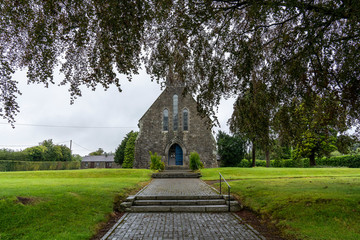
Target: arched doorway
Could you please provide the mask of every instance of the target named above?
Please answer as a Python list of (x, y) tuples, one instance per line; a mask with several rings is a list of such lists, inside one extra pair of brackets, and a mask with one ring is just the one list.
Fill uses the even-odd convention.
[(173, 144), (170, 148), (169, 150), (168, 157), (168, 165), (183, 165), (183, 151), (181, 147), (177, 144)]

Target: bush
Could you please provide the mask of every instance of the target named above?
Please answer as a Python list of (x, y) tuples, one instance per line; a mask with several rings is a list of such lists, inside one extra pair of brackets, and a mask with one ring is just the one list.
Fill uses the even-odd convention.
[(203, 164), (200, 160), (200, 157), (198, 153), (196, 152), (191, 152), (190, 155), (190, 163), (189, 165), (190, 169), (194, 171), (195, 170), (199, 170), (197, 169), (203, 168)]
[(243, 159), (238, 165), (238, 167), (250, 168), (251, 166), (251, 161), (246, 159)]
[(161, 161), (161, 156), (159, 156), (155, 151), (154, 155), (150, 150), (149, 154), (150, 152), (150, 161), (151, 159), (150, 168), (152, 170), (164, 170), (165, 167), (165, 163)]

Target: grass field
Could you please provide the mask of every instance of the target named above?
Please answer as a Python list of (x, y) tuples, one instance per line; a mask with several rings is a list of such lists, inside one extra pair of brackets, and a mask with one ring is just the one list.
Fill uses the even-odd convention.
[(105, 169), (103, 170), (97, 169), (91, 170), (42, 171), (30, 172), (0, 172), (0, 239), (88, 239), (95, 234), (102, 222), (106, 221), (113, 208), (114, 197), (117, 195), (125, 195), (132, 191), (141, 187), (140, 183), (150, 180), (150, 170)]
[(301, 239), (349, 239), (353, 240), (360, 239), (360, 169), (334, 168), (313, 168), (309, 169), (263, 168), (243, 169), (245, 168), (221, 168), (217, 169), (202, 169), (203, 180), (217, 180), (220, 172), (227, 179), (236, 180), (228, 182), (232, 188), (231, 192), (238, 196), (244, 205), (249, 207), (263, 216), (270, 218), (282, 231), (284, 235), (292, 239), (296, 238)]

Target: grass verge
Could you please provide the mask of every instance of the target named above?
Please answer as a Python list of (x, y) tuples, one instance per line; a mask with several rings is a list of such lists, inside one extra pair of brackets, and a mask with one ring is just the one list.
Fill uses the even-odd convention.
[(278, 169), (255, 168), (251, 169), (235, 168), (221, 168), (217, 169), (202, 169), (203, 180), (218, 180), (218, 172), (222, 173), (226, 179), (239, 179), (228, 183), (232, 186), (232, 193), (238, 196), (244, 205), (259, 213), (263, 216), (268, 218), (280, 228), (284, 235), (291, 239), (322, 239), (326, 240), (335, 239), (360, 239), (360, 230), (359, 226), (360, 218), (360, 169), (335, 168), (309, 169), (288, 169), (284, 168)]
[(113, 210), (113, 205), (115, 196), (119, 195), (125, 195), (130, 192), (141, 188), (141, 182), (149, 181), (151, 172), (148, 170), (118, 169), (93, 169), (89, 170), (40, 171), (34, 172), (10, 172), (0, 173), (0, 239), (88, 239), (95, 234), (99, 227), (106, 219)]

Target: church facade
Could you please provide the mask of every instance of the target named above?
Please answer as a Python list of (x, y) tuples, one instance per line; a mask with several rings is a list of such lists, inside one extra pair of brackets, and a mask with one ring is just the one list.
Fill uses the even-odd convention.
[(165, 166), (178, 166), (189, 167), (189, 157), (191, 152), (195, 151), (200, 155), (200, 159), (203, 163), (205, 167), (218, 167), (216, 155), (216, 142), (212, 134), (211, 128), (204, 118), (200, 117), (197, 110), (197, 104), (191, 95), (183, 95), (183, 87), (168, 85), (139, 121), (139, 134), (135, 143), (135, 151), (134, 168), (150, 168), (150, 156), (149, 151), (156, 153), (161, 156)]

